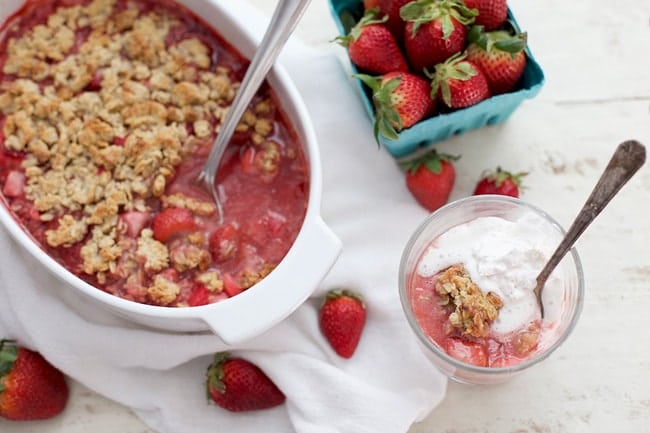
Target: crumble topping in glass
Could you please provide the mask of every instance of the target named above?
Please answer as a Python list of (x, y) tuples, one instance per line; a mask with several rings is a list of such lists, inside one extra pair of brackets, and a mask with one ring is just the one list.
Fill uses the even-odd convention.
[(503, 304), (499, 296), (492, 292), (484, 293), (471, 279), (463, 265), (454, 265), (441, 272), (437, 277), (434, 289), (439, 298), (440, 305), (446, 306), (452, 310), (449, 316), (448, 322), (451, 326), (451, 330), (458, 330), (462, 334), (474, 337), (486, 337), (489, 333), (489, 325), (498, 317), (498, 313)]

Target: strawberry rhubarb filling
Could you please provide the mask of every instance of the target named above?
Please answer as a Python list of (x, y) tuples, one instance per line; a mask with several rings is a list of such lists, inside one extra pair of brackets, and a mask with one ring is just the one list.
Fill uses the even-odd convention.
[(533, 291), (537, 275), (558, 243), (556, 238), (548, 234), (555, 232), (551, 226), (538, 215), (523, 215), (513, 221), (498, 217), (480, 217), (452, 228), (431, 242), (420, 257), (409, 282), (409, 301), (414, 315), (423, 332), (449, 355), (463, 362), (484, 367), (505, 367), (522, 362), (548, 346), (556, 337), (556, 321), (561, 309), (561, 294), (564, 281), (556, 271), (547, 282), (545, 292), (553, 292), (555, 299), (545, 303), (545, 317), (542, 321)]
[(189, 11), (170, 0), (29, 0), (2, 28), (0, 49), (0, 182), (3, 203), (38, 244), (66, 268), (94, 286), (128, 300), (160, 306), (193, 306), (211, 303), (234, 296), (262, 279), (281, 261), (295, 239), (304, 219), (308, 197), (308, 169), (303, 150), (268, 85), (263, 86), (243, 117), (224, 156), (217, 180), (225, 211), (224, 224), (218, 222), (215, 207), (207, 193), (195, 181), (244, 74), (247, 62), (207, 25)]

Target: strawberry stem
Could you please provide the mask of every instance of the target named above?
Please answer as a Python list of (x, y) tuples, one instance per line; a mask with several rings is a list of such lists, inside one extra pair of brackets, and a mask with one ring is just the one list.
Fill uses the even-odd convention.
[(440, 91), (443, 101), (447, 106), (451, 106), (451, 89), (449, 85), (449, 80), (467, 81), (477, 74), (477, 72), (473, 65), (465, 60), (467, 56), (463, 53), (457, 53), (442, 63), (435, 65), (435, 71), (433, 74), (425, 70), (426, 77), (432, 78), (431, 87), (431, 98), (435, 99)]
[(494, 182), (495, 186), (500, 187), (506, 180), (510, 180), (518, 187), (522, 187), (522, 178), (529, 174), (526, 172), (520, 172), (514, 173), (507, 171), (503, 170), (501, 167), (497, 167), (496, 171), (492, 173), (489, 173), (486, 177)]
[(356, 74), (355, 77), (359, 79), (370, 88), (373, 92), (372, 98), (375, 109), (375, 122), (373, 126), (373, 134), (378, 144), (380, 134), (386, 138), (393, 140), (399, 139), (398, 133), (403, 127), (402, 119), (393, 104), (392, 95), (401, 82), (401, 77), (396, 77), (383, 82), (381, 77), (374, 77), (363, 74)]
[(468, 25), (474, 22), (475, 18), (478, 13), (477, 9), (468, 9), (462, 0), (417, 0), (408, 3), (400, 8), (400, 17), (405, 21), (410, 21), (414, 22), (412, 35), (414, 36), (422, 25), (432, 21), (440, 19), (442, 23), (443, 35), (443, 39), (448, 39), (454, 29), (452, 17), (464, 25)]
[(348, 47), (350, 43), (357, 40), (361, 36), (362, 28), (369, 25), (385, 23), (388, 19), (387, 14), (381, 18), (378, 18), (379, 14), (379, 8), (372, 8), (365, 12), (363, 16), (356, 25), (354, 25), (346, 36), (337, 36), (334, 40), (344, 47)]
[(421, 166), (425, 166), (430, 171), (435, 174), (439, 174), (442, 170), (442, 161), (454, 161), (460, 159), (460, 156), (456, 156), (439, 152), (435, 149), (432, 150), (415, 159), (406, 161), (400, 163), (400, 167), (404, 170), (414, 174)]
[(469, 42), (478, 46), (488, 53), (494, 49), (514, 55), (524, 50), (527, 44), (527, 32), (516, 32), (514, 27), (510, 26), (510, 30), (500, 30), (489, 32), (485, 32), (483, 26), (476, 25), (470, 28), (467, 38)]
[(215, 390), (221, 393), (225, 393), (225, 385), (223, 381), (224, 374), (223, 365), (230, 356), (229, 352), (217, 352), (214, 356), (212, 363), (209, 366), (206, 373), (207, 378), (206, 385), (206, 391), (208, 399), (210, 398), (210, 391)]
[(16, 344), (14, 340), (2, 339), (4, 340), (0, 340), (0, 393), (4, 392), (4, 388), (2, 378), (11, 371), (16, 360), (18, 356), (18, 349)]
[(342, 297), (346, 297), (351, 298), (355, 300), (365, 307), (363, 298), (360, 294), (350, 290), (337, 288), (338, 289), (332, 289), (327, 292), (323, 300), (323, 304), (335, 299)]

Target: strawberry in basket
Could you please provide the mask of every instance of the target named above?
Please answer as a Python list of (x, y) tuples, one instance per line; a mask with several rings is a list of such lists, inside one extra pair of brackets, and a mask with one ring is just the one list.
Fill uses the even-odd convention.
[(466, 59), (467, 56), (459, 54), (453, 56), (446, 61), (435, 66), (435, 73), (428, 75), (432, 78), (431, 87), (431, 97), (436, 98), (446, 106), (453, 109), (467, 107), (478, 103), (490, 97), (490, 93), (486, 76), (478, 66)]
[(372, 91), (372, 97), (375, 108), (376, 116), (374, 127), (374, 135), (377, 140), (380, 133), (384, 137), (393, 139), (397, 138), (397, 133), (403, 129), (410, 127), (432, 113), (435, 108), (435, 101), (429, 97), (430, 83), (422, 77), (406, 72), (393, 72), (379, 77), (374, 77), (362, 74), (357, 75)]
[(405, 21), (405, 33), (404, 44), (407, 58), (414, 71), (419, 74), (424, 70), (432, 67), (464, 49), (467, 31), (466, 26), (474, 21), (475, 11), (467, 8), (461, 0), (417, 0), (404, 5), (400, 11), (401, 18)]
[(506, 0), (463, 0), (466, 6), (471, 9), (476, 9), (478, 13), (475, 20), (474, 24), (481, 25), (487, 30), (494, 30), (501, 27), (506, 22), (508, 8)]
[(524, 72), (526, 64), (526, 55), (524, 51), (527, 43), (527, 34), (504, 29), (495, 31), (487, 32), (480, 26), (473, 26), (468, 35), (469, 44), (466, 50), (468, 60), (480, 68), (484, 73), (492, 94), (500, 94), (513, 90)]
[(395, 39), (387, 27), (383, 25), (387, 19), (387, 15), (380, 19), (378, 9), (369, 9), (361, 19), (350, 31), (347, 36), (340, 36), (336, 38), (337, 42), (348, 49), (349, 58), (359, 69), (370, 73), (379, 74), (400, 71), (407, 72), (409, 67)]

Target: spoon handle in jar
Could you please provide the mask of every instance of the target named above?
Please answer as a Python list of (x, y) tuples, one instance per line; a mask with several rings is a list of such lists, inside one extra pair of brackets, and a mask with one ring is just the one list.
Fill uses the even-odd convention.
[(601, 212), (611, 200), (644, 163), (646, 158), (645, 147), (637, 141), (628, 140), (618, 146), (610, 161), (578, 215), (550, 259), (537, 278), (536, 293), (540, 291), (544, 283), (553, 270), (571, 248), (575, 242), (590, 224)]

